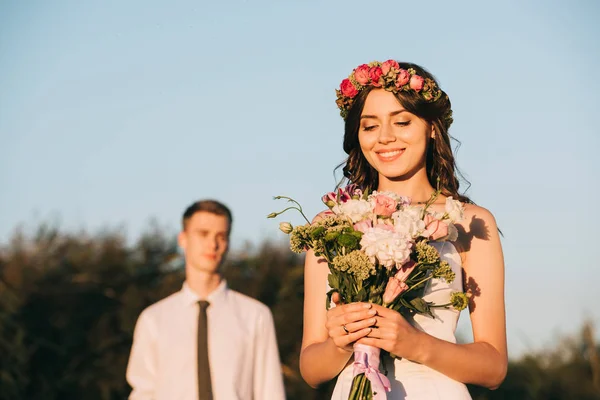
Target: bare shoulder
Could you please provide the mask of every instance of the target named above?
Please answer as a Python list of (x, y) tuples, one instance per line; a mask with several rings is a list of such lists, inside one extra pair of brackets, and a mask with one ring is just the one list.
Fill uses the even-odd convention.
[(467, 254), (481, 245), (490, 244), (499, 241), (498, 227), (494, 215), (488, 209), (474, 204), (464, 204), (464, 213), (462, 221), (458, 222), (456, 226), (459, 234), (458, 239), (455, 243), (461, 254), (464, 263)]
[(466, 227), (471, 225), (475, 221), (480, 221), (485, 223), (488, 227), (496, 229), (496, 222), (495, 218), (491, 212), (487, 209), (483, 207), (473, 204), (465, 204), (464, 209), (464, 218), (460, 224)]

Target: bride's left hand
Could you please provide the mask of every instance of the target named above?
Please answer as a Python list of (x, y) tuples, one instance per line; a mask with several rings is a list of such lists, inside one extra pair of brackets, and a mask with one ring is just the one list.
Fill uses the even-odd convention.
[(376, 317), (376, 322), (371, 332), (365, 337), (356, 342), (358, 343), (377, 347), (397, 356), (409, 359), (414, 361), (418, 359), (417, 354), (419, 354), (420, 345), (423, 333), (409, 324), (401, 314), (395, 311), (373, 303), (373, 307), (377, 312)]

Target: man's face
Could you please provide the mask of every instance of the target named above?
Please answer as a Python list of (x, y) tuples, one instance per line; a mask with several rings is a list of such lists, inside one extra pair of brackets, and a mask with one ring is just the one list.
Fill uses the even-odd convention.
[(193, 214), (187, 222), (184, 230), (179, 234), (178, 239), (179, 245), (184, 251), (185, 255), (186, 265), (199, 272), (205, 272), (210, 274), (219, 272), (219, 268), (224, 260), (229, 244), (229, 222), (227, 217), (203, 211), (200, 211)]

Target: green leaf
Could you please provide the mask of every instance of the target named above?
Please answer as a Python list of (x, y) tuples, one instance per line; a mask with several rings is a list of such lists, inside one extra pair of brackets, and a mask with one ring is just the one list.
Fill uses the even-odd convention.
[(325, 241), (330, 242), (334, 241), (339, 237), (340, 233), (341, 232), (335, 231), (330, 231), (326, 233), (324, 237)]
[(352, 231), (348, 233), (355, 237), (360, 241), (361, 238), (362, 240), (363, 233), (359, 231), (352, 230)]
[(328, 276), (328, 280), (329, 286), (333, 289), (339, 290), (340, 286), (339, 283), (339, 279), (337, 275), (332, 273), (331, 272)]
[(343, 233), (337, 238), (337, 242), (342, 246), (346, 247), (350, 249), (355, 249), (358, 245), (359, 241), (355, 236), (351, 234), (347, 234)]
[(322, 226), (317, 227), (311, 231), (310, 235), (312, 239), (317, 239), (325, 230), (326, 229)]
[(364, 288), (361, 288), (358, 292), (356, 297), (356, 301), (362, 302), (366, 300), (367, 298), (367, 293)]
[(421, 298), (420, 297), (416, 297), (410, 301), (410, 304), (414, 306), (414, 307), (419, 313), (423, 314), (427, 314), (431, 316), (433, 316), (430, 310), (429, 304)]
[(403, 307), (409, 309), (415, 310), (414, 306), (413, 306), (407, 302), (404, 298), (400, 297), (399, 304)]
[(337, 292), (337, 290), (335, 289), (331, 289), (331, 290), (327, 292), (326, 301), (326, 310), (328, 310), (330, 309), (331, 299), (333, 294)]
[(379, 304), (379, 300), (380, 301), (385, 289), (385, 285), (381, 285), (377, 287), (370, 291), (369, 298), (369, 302)]

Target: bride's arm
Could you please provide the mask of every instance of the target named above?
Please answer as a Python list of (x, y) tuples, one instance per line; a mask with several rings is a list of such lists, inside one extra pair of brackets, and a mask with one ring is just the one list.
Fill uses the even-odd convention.
[[(326, 307), (327, 278), (329, 271), (326, 260), (317, 258), (312, 250), (307, 252), (305, 265), (304, 304), (304, 320), (302, 346), (300, 356), (300, 370), (304, 379), (310, 386), (315, 387), (332, 379), (340, 373), (349, 360), (352, 354), (352, 342), (367, 335), (372, 330), (368, 328), (372, 323), (369, 313), (371, 306), (360, 303), (339, 306), (327, 312)], [(341, 326), (344, 321), (351, 334), (346, 334)]]
[(375, 307), (381, 315), (377, 317), (381, 327), (359, 342), (376, 346), (430, 367), (460, 382), (476, 384), (493, 389), (497, 388), (505, 378), (508, 364), (506, 338), (504, 298), (504, 261), (496, 223), (491, 213), (480, 207), (470, 205), (465, 208), (465, 229), (469, 238), (466, 248), (463, 266), (469, 283), (473, 282), (477, 287), (477, 293), (472, 297), (469, 305), (473, 330), (474, 342), (467, 344), (454, 344), (434, 337), (413, 328), (397, 313), (391, 310)]
[(459, 381), (481, 385), (493, 389), (499, 387), (506, 375), (508, 362), (507, 355), (504, 291), (504, 260), (498, 231), (495, 219), (489, 211), (480, 207), (469, 205), (465, 211), (465, 225), (469, 224), (467, 233), (470, 238), (463, 263), (467, 285), (465, 289), (469, 289), (470, 282), (476, 286), (469, 305), (474, 340), (471, 344), (455, 345), (435, 339), (425, 345), (421, 362)]

